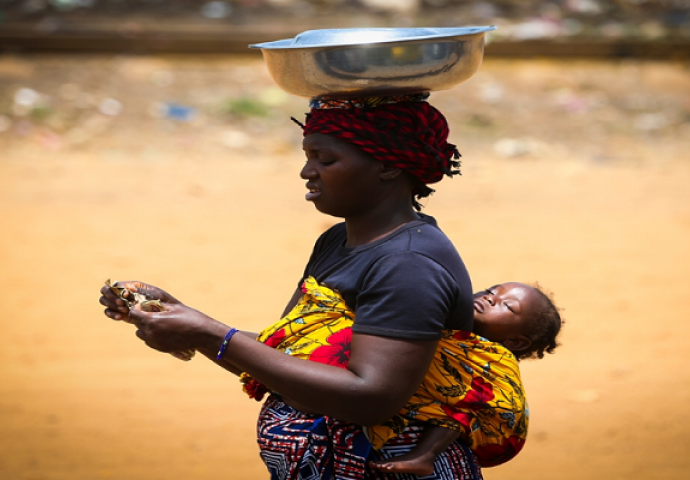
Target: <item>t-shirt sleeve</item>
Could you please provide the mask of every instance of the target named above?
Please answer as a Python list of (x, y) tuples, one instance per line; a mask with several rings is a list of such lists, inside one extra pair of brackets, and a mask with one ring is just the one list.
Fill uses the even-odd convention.
[(443, 266), (431, 259), (419, 253), (407, 251), (386, 255), (375, 262), (363, 276), (361, 289), (357, 299), (356, 316), (353, 332), (407, 339), (422, 340), (432, 340), (439, 339), (449, 313), (457, 298), (457, 283)]

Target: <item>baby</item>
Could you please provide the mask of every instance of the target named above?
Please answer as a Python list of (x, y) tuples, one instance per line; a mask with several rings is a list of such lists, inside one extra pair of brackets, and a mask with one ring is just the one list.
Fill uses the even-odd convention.
[[(443, 345), (446, 340), (460, 339), (461, 354), (455, 356), (468, 372), (474, 372), (469, 386), (469, 377), (463, 378), (462, 399), (458, 403), (439, 406), (455, 423), (435, 419), (433, 415), (425, 417), (422, 409), (403, 412), (404, 417), (427, 421), (419, 443), (412, 451), (402, 456), (370, 462), (370, 468), (389, 473), (403, 473), (428, 476), (434, 472), (434, 459), (459, 437), (475, 452), (482, 466), (492, 466), (505, 462), (517, 454), (523, 446), (527, 431), (527, 409), (516, 360), (544, 357), (544, 352), (553, 353), (557, 345), (556, 338), (563, 323), (557, 308), (549, 297), (537, 287), (518, 283), (503, 283), (474, 295), (474, 328), (472, 334), (444, 336), (438, 350), (452, 353)], [(462, 368), (456, 369), (444, 359), (442, 367), (436, 367), (446, 377), (452, 377), (457, 384), (461, 379)], [(446, 403), (435, 391), (447, 396), (450, 388), (431, 383), (425, 394), (435, 395), (435, 404)], [(509, 393), (497, 401), (496, 391)], [(414, 396), (408, 404), (421, 405)], [(502, 443), (496, 443), (496, 437), (503, 437)], [(477, 377), (477, 371), (485, 375)], [(489, 351), (495, 356), (486, 356)]]

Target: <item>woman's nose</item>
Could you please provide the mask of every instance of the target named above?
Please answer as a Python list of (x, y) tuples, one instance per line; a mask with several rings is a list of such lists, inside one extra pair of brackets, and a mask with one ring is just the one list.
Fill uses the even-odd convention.
[(493, 304), (495, 303), (492, 295), (487, 294), (482, 297), (487, 301), (487, 303), (491, 306), (495, 305)]
[(310, 161), (307, 161), (303, 167), (300, 173), (301, 178), (304, 179), (311, 179), (315, 178), (318, 174)]

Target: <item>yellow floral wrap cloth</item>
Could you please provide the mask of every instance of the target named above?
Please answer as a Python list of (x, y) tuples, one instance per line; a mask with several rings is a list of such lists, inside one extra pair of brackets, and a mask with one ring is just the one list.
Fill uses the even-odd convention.
[[(483, 467), (495, 466), (510, 460), (523, 448), (527, 434), (528, 412), (526, 398), (522, 387), (517, 359), (510, 351), (501, 345), (469, 332), (445, 330), (440, 341), (430, 368), (421, 385), (399, 414), (383, 424), (365, 429), (374, 449), (379, 449), (390, 439), (401, 433), (412, 419), (446, 427), (460, 432), (462, 440), (471, 447)], [(301, 288), (304, 294), (296, 305), (284, 318), (259, 334), (258, 341), (297, 357), (346, 368), (350, 357), (351, 328), (355, 317), (339, 294), (308, 277)], [(245, 373), (240, 377), (245, 393), (259, 401), (267, 391), (266, 387)]]
[[(329, 288), (319, 285), (313, 277), (307, 277), (302, 286), (303, 295), (295, 306), (283, 319), (264, 330), (258, 335), (257, 340), (281, 351), (300, 358), (346, 368), (350, 358), (351, 328), (354, 322), (354, 313), (349, 309), (340, 295)], [(244, 392), (259, 402), (267, 391), (265, 386), (244, 372), (240, 377)]]
[(496, 466), (513, 458), (523, 447), (527, 436), (528, 418), (528, 407), (521, 381), (517, 359), (511, 352), (499, 343), (492, 342), (470, 332), (445, 330), (437, 348), (430, 368), (417, 391), (397, 415), (383, 424), (368, 429), (368, 436), (375, 448), (402, 431), (411, 419), (422, 421), (459, 431), (462, 439), (475, 453), (482, 467)]

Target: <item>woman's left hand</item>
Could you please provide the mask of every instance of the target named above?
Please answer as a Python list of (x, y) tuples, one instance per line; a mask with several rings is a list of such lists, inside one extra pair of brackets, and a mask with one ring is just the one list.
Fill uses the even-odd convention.
[(211, 350), (217, 347), (219, 335), (221, 341), (228, 328), (210, 317), (196, 310), (181, 303), (163, 303), (164, 311), (144, 311), (141, 305), (134, 306), (129, 313), (130, 320), (137, 328), (136, 335), (150, 347), (163, 352), (174, 352), (190, 350)]

